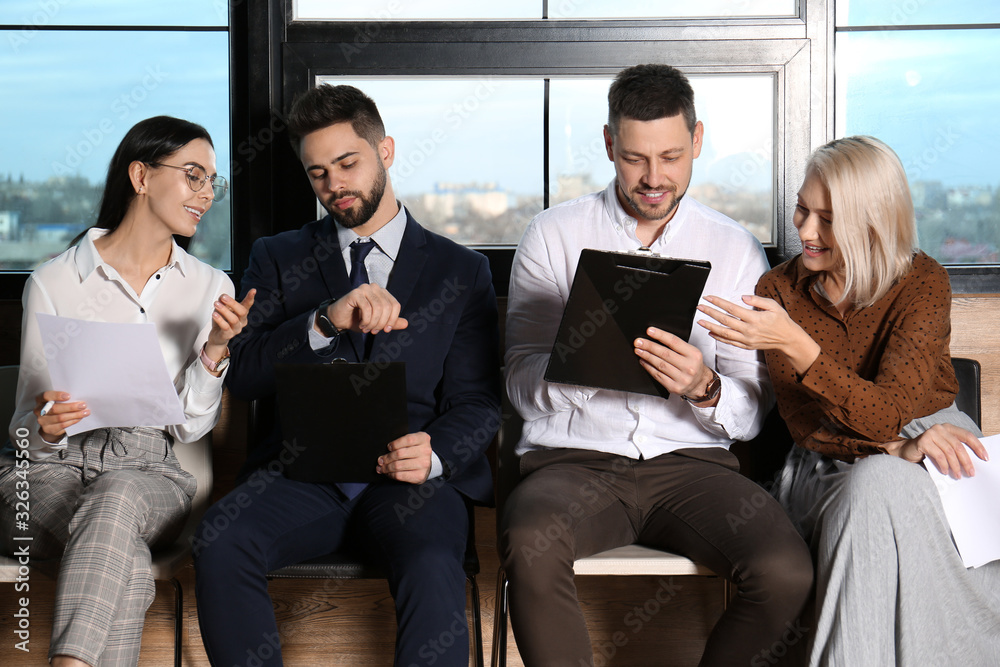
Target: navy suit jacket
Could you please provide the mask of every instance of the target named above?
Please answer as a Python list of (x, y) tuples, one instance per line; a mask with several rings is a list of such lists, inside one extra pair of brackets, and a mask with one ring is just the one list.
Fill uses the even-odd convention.
[[(369, 360), (405, 361), (410, 432), (425, 431), (430, 435), (432, 447), (444, 466), (443, 479), (473, 501), (490, 504), (493, 498), (492, 478), (485, 452), (500, 424), (500, 392), (497, 307), (488, 263), (484, 255), (424, 229), (408, 213), (405, 231), (386, 289), (401, 303), (401, 316), (409, 320), (408, 328), (375, 335)], [(341, 334), (331, 350), (312, 351), (308, 339), (311, 314), (322, 301), (343, 296), (351, 287), (333, 221), (329, 216), (295, 230), (256, 240), (252, 248), (249, 266), (242, 279), (240, 299), (253, 287), (258, 291), (245, 328), (230, 344), (232, 362), (225, 382), (234, 396), (244, 400), (268, 398), (275, 394), (274, 363), (325, 363), (335, 358), (362, 361), (360, 334)], [(281, 450), (280, 424), (250, 453), (244, 475), (276, 458)], [(331, 438), (337, 435), (336, 423), (330, 423)]]

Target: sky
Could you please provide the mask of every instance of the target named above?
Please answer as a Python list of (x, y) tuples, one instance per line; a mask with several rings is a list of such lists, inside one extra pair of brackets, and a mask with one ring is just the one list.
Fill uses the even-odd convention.
[(129, 128), (143, 118), (164, 114), (180, 117), (206, 126), (215, 144), (219, 174), (229, 172), (228, 34), (224, 32), (36, 32), (25, 39), (20, 31), (0, 31), (0, 177), (24, 175), (26, 179), (43, 181), (52, 176), (78, 174), (97, 182), (102, 181), (113, 151)]

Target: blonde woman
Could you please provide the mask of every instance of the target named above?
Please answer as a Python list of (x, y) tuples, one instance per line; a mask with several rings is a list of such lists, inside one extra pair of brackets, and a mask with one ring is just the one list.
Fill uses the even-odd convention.
[(810, 665), (1000, 665), (1000, 562), (967, 571), (952, 542), (938, 494), (924, 466), (931, 465), (955, 478), (975, 473), (975, 459), (987, 459), (976, 424), (953, 405), (958, 386), (949, 353), (951, 292), (946, 269), (917, 248), (914, 214), (905, 172), (895, 152), (875, 138), (859, 136), (833, 141), (813, 153), (799, 195), (793, 220), (803, 246), (802, 254), (767, 272), (741, 306), (710, 296), (701, 310), (717, 321), (700, 322), (717, 339), (745, 349), (764, 350), (780, 411), (797, 445), (788, 455), (776, 494), (812, 548), (817, 562), (817, 607)]

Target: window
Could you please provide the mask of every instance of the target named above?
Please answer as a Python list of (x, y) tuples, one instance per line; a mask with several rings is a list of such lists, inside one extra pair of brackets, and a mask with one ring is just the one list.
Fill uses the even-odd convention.
[[(646, 17), (648, 3), (598, 0), (520, 0), (493, 4), (428, 1), (364, 0), (348, 3), (313, 0), (276, 0), (269, 10), (259, 9), (255, 25), (272, 25), (270, 53), (256, 58), (258, 71), (269, 72), (249, 100), (256, 127), (288, 111), (294, 96), (321, 81), (353, 81), (377, 100), (403, 159), (397, 171), (425, 157), (420, 177), (395, 175), (403, 199), (412, 209), (416, 198), (427, 204), (419, 219), (481, 249), (492, 261), (498, 293), (503, 294), (515, 239), (534, 211), (607, 183), (612, 173), (598, 132), (605, 121), (607, 83), (624, 67), (641, 62), (666, 62), (682, 68), (694, 82), (699, 113), (706, 125), (706, 152), (696, 161), (691, 193), (754, 229), (774, 262), (800, 252), (798, 238), (791, 221), (795, 198), (810, 151), (836, 136), (864, 131), (880, 135), (899, 151), (904, 163), (924, 170), (910, 173), (918, 203), (943, 201), (952, 208), (920, 211), (921, 241), (943, 260), (963, 262), (949, 266), (955, 291), (1000, 291), (1000, 260), (990, 260), (997, 209), (987, 210), (985, 187), (996, 202), (997, 179), (985, 157), (974, 161), (971, 140), (982, 146), (975, 157), (992, 155), (996, 147), (981, 110), (997, 108), (996, 30), (1000, 29), (1000, 5), (986, 0), (902, 0), (888, 4), (871, 0), (782, 0), (656, 3), (657, 17)], [(465, 121), (460, 140), (464, 160), (452, 161), (448, 141), (426, 134), (442, 124), (446, 111), (433, 109), (427, 98), (464, 97), (476, 81), (497, 81), (521, 102), (483, 135), (478, 124)], [(292, 154), (279, 145), (272, 167), (257, 159), (251, 166), (258, 183), (274, 183), (271, 232), (296, 227), (314, 216), (317, 208)], [(985, 84), (966, 87), (935, 73), (931, 52), (954, 72), (971, 71)], [(899, 67), (892, 54), (922, 48), (919, 76)], [(488, 117), (508, 92), (482, 100), (476, 114)], [(939, 222), (962, 206), (964, 217), (946, 228)], [(520, 220), (487, 216), (506, 205)], [(429, 223), (432, 207), (454, 214)], [(424, 118), (413, 135), (404, 121)], [(947, 186), (962, 168), (969, 180)], [(954, 120), (958, 140), (939, 119)], [(907, 42), (934, 33), (934, 41)], [(425, 155), (410, 154), (423, 143)], [(946, 117), (939, 107), (957, 110)]]
[(889, 4), (854, 0), (837, 4), (836, 63), (836, 136), (867, 134), (878, 137), (895, 149), (906, 169), (914, 201), (921, 249), (946, 265), (984, 265), (1000, 263), (1000, 167), (993, 158), (1000, 149), (1000, 136), (996, 131), (996, 111), (1000, 106), (1000, 5), (984, 0), (953, 2), (925, 0)]
[[(0, 15), (0, 105), (4, 120), (0, 161), (0, 270), (25, 271), (65, 250), (71, 238), (94, 222), (110, 157), (126, 131), (141, 119), (163, 114), (180, 117), (204, 125), (213, 137), (219, 174), (230, 175), (229, 66), (228, 3), (222, 2), (133, 3), (120, 0), (101, 3), (37, 2), (4, 2)], [(230, 196), (206, 214), (190, 247), (191, 252), (218, 268), (232, 268)]]
[(349, 84), (359, 87), (377, 103), (388, 133), (395, 140), (395, 162), (389, 169), (394, 192), (418, 221), (430, 229), (466, 244), (516, 244), (529, 220), (543, 208), (543, 80), (488, 76), (484, 77), (454, 77), (446, 79), (400, 78), (347, 79), (339, 77), (323, 77), (316, 83)]
[(664, 17), (681, 18), (778, 17), (795, 17), (795, 0), (704, 0), (694, 3), (684, 0), (661, 0), (655, 3), (642, 0), (511, 0), (502, 3), (494, 2), (471, 3), (460, 0), (363, 0), (359, 2), (330, 2), (326, 0), (295, 0), (295, 20), (420, 20), (443, 19), (447, 20), (498, 19), (651, 18)]
[[(723, 75), (693, 75), (690, 79), (695, 95), (697, 115), (706, 128), (701, 156), (695, 161), (689, 195), (729, 216), (749, 229), (764, 243), (774, 242), (775, 209), (774, 204), (775, 163), (774, 158), (774, 74)], [(606, 155), (602, 129), (607, 120), (607, 94), (613, 78), (589, 78), (585, 79), (556, 79), (551, 82), (549, 203), (555, 204), (605, 187), (614, 176), (614, 167)], [(734, 99), (742, 100), (738, 106), (731, 103)]]
[[(385, 77), (360, 79), (321, 76), (316, 83), (351, 84), (361, 88), (377, 102), (388, 132), (396, 141), (396, 157), (390, 172), (395, 193), (422, 224), (459, 242), (478, 245), (516, 245), (529, 221), (546, 206), (546, 181), (549, 206), (605, 187), (615, 174), (606, 154), (602, 130), (607, 118), (607, 93), (611, 78), (524, 78), (494, 75), (442, 79)], [(769, 75), (717, 76), (692, 76), (701, 121), (707, 126), (702, 156), (697, 160), (689, 194), (738, 220), (767, 244), (773, 240), (774, 207), (773, 112), (773, 77)], [(737, 110), (727, 102), (734, 97), (745, 101)], [(545, 134), (546, 105), (550, 124)]]
[[(608, 86), (618, 70), (638, 62), (668, 62), (684, 70), (695, 85), (698, 113), (706, 126), (706, 145), (695, 166), (691, 195), (741, 221), (778, 255), (798, 239), (790, 225), (794, 199), (784, 193), (789, 182), (796, 190), (814, 137), (826, 137), (825, 94), (811, 104), (813, 86), (825, 89), (824, 34), (802, 16), (769, 18), (562, 20), (489, 21), (485, 20), (426, 21), (389, 18), (370, 21), (294, 20), (287, 24), (282, 49), (281, 112), (287, 113), (296, 94), (320, 83), (354, 83), (377, 101), (398, 149), (392, 173), (397, 193), (421, 222), (502, 260), (493, 269), (502, 281), (513, 248), (531, 217), (543, 208), (606, 186), (614, 172), (603, 148), (602, 129), (606, 119)], [(299, 210), (294, 200), (282, 191), (279, 207), (287, 216)], [(308, 200), (311, 210), (298, 220), (315, 215), (315, 200)], [(294, 171), (290, 161), (281, 172)]]

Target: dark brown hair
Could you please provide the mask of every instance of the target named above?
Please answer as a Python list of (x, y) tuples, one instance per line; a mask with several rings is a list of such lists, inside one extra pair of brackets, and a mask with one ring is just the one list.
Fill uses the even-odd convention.
[(346, 85), (335, 86), (324, 84), (310, 90), (295, 99), (288, 120), (289, 138), (297, 153), (303, 137), (312, 132), (343, 122), (350, 122), (355, 133), (364, 139), (374, 148), (385, 138), (384, 124), (373, 100), (360, 90), (352, 86)]
[(662, 64), (643, 64), (627, 68), (619, 73), (610, 88), (608, 94), (609, 108), (608, 125), (612, 136), (617, 136), (619, 122), (623, 118), (641, 121), (651, 121), (683, 114), (688, 129), (693, 135), (697, 121), (694, 104), (694, 92), (686, 76), (674, 67)]

